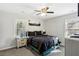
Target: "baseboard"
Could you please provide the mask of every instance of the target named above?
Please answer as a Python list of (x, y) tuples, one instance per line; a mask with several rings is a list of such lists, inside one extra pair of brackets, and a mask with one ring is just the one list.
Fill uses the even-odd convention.
[(12, 49), (16, 47), (14, 46), (10, 46), (12, 47), (1, 48), (0, 51), (1, 51)]

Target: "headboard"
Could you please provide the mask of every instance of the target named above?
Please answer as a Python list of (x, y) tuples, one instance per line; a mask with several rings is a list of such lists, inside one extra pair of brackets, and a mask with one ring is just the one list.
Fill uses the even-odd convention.
[(35, 36), (42, 35), (42, 31), (28, 31), (28, 36)]

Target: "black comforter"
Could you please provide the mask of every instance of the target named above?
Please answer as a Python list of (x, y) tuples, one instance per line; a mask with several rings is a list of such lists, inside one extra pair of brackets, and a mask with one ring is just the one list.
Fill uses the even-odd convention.
[(40, 53), (41, 53), (47, 50), (53, 46), (54, 46), (54, 43), (55, 37), (51, 36), (33, 36), (35, 37), (30, 37), (29, 41), (30, 39), (30, 45), (31, 45), (37, 49), (38, 49)]

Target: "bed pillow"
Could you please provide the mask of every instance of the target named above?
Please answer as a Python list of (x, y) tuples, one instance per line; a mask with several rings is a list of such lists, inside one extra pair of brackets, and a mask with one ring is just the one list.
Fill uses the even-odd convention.
[(35, 31), (35, 36), (43, 35), (42, 34), (42, 32), (40, 31)]
[(29, 36), (35, 36), (35, 32), (30, 32), (29, 30), (28, 35)]

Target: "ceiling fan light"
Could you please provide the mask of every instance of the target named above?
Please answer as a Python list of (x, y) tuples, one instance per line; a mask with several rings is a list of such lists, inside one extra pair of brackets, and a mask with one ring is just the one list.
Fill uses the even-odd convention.
[(41, 13), (41, 16), (46, 16), (46, 13)]

